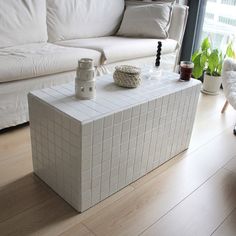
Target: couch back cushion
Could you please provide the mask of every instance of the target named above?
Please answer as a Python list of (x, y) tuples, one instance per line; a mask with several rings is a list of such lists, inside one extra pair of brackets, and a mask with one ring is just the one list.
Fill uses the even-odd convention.
[(1, 0), (0, 3), (0, 48), (2, 48), (30, 43), (46, 42), (47, 40), (46, 10), (46, 0)]
[(47, 18), (49, 41), (52, 42), (71, 39), (82, 38), (99, 37), (111, 35), (115, 33), (118, 27), (122, 17), (124, 8), (124, 0), (47, 0)]
[(164, 39), (168, 37), (168, 31), (171, 19), (172, 11), (172, 6), (167, 4), (151, 4), (149, 5), (141, 5), (127, 6), (123, 19), (122, 23), (117, 35), (121, 36), (132, 37), (151, 38), (155, 38)]

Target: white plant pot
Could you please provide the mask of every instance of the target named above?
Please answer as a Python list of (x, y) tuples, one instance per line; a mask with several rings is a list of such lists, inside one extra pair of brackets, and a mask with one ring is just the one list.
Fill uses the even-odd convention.
[(210, 95), (215, 95), (219, 94), (220, 87), (222, 82), (222, 80), (221, 76), (210, 76), (206, 74), (204, 74), (204, 79), (203, 83), (202, 92)]

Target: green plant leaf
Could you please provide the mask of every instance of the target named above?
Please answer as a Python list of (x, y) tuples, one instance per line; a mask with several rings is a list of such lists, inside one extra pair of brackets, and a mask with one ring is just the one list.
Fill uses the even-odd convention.
[(220, 76), (222, 72), (223, 62), (224, 58), (222, 52), (219, 54), (219, 61), (218, 65), (217, 70), (218, 75)]
[(232, 58), (236, 57), (235, 56), (235, 53), (233, 49), (232, 41), (230, 42), (229, 43), (226, 50), (226, 56)]
[(201, 45), (201, 50), (203, 51), (207, 51), (211, 48), (211, 44), (208, 37), (204, 39)]
[(199, 55), (200, 51), (198, 50), (196, 51), (195, 51), (191, 58), (191, 59), (193, 62), (198, 55)]
[(215, 73), (213, 72), (217, 72), (217, 68), (219, 64), (219, 55), (218, 55), (219, 53), (217, 49), (213, 50), (208, 59), (208, 68), (210, 72), (210, 75), (212, 75)]
[(207, 59), (207, 54), (206, 53), (202, 53), (200, 59), (200, 63), (201, 67), (205, 68), (206, 66), (207, 61), (208, 57)]
[(198, 54), (194, 59), (193, 61), (194, 65), (193, 71), (192, 74), (194, 77), (195, 78), (197, 79), (201, 77), (203, 73), (204, 69), (204, 67), (202, 67), (200, 62), (201, 58), (201, 54)]

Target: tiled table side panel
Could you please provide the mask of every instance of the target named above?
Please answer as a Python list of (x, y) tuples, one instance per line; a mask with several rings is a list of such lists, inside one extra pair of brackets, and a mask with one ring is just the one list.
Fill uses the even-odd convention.
[(79, 122), (68, 117), (67, 116), (31, 95), (28, 96), (29, 106), (30, 127), (32, 148), (32, 155), (34, 172), (56, 192), (76, 209), (80, 212), (81, 188), (81, 177), (80, 173), (81, 165), (81, 126)]
[(81, 190), (82, 194), (81, 205), (81, 211), (85, 210), (119, 190), (159, 166), (184, 150), (188, 148), (195, 116), (200, 87), (198, 85), (139, 105), (134, 107), (94, 121), (86, 124), (82, 126), (82, 181)]
[(34, 172), (74, 207), (79, 211), (83, 211), (144, 175), (187, 148), (189, 143), (196, 110), (200, 86), (199, 85), (147, 102), (103, 118), (82, 125), (77, 121), (31, 95), (29, 97), (30, 116), (33, 158)]

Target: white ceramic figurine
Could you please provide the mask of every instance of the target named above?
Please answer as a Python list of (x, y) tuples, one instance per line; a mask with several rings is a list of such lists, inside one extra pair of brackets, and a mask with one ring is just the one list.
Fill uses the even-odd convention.
[(95, 72), (94, 63), (92, 59), (87, 58), (83, 58), (79, 60), (78, 65), (77, 72), (75, 80), (75, 94), (77, 98), (82, 99), (92, 99), (96, 97), (96, 91), (95, 76)]

